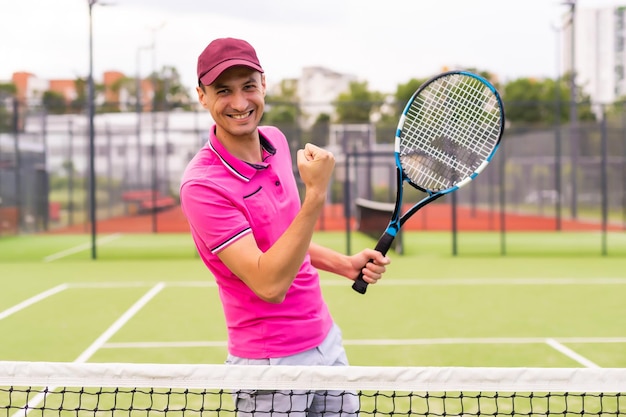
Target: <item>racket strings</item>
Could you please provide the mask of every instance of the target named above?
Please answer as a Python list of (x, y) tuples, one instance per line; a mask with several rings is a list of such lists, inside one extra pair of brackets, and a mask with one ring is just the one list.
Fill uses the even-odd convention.
[(404, 172), (413, 183), (424, 189), (436, 191), (449, 188), (475, 173), (492, 152), (499, 140), (501, 125), (501, 111), (494, 93), (481, 82), (475, 78), (460, 74), (456, 74), (438, 79), (429, 85), (416, 96), (402, 118), (399, 137), (399, 153)]
[[(420, 111), (415, 117), (419, 117), (422, 125), (426, 124), (426, 138), (433, 138), (439, 135), (444, 138), (451, 138), (445, 144), (452, 148), (456, 142), (459, 151), (464, 149), (479, 152), (487, 149), (476, 139), (481, 139), (481, 136), (469, 135), (476, 124), (472, 121), (484, 111), (483, 107), (477, 107), (474, 99), (484, 93), (475, 87), (483, 87), (478, 81), (467, 84), (465, 89), (458, 89), (452, 90), (452, 94), (448, 94), (451, 82), (434, 85), (429, 97), (422, 97)], [(432, 151), (442, 159), (449, 161), (450, 157), (444, 150), (433, 147)], [(437, 97), (447, 96), (446, 100), (437, 100)], [(499, 125), (499, 118), (495, 116), (495, 125)], [(484, 152), (482, 158), (488, 157), (488, 152)], [(419, 128), (424, 129), (424, 125)], [(419, 137), (415, 135), (411, 137)]]

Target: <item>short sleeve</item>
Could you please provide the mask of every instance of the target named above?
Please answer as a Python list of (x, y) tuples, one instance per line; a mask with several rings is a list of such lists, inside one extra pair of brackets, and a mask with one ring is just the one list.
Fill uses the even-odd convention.
[(215, 254), (234, 242), (251, 232), (250, 224), (242, 211), (227, 192), (210, 184), (202, 184), (195, 181), (184, 184), (181, 188), (181, 206), (196, 239), (201, 239), (206, 249)]

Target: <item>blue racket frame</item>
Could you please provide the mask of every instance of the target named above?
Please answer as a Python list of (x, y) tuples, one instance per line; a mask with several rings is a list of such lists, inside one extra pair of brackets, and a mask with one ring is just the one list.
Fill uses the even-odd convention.
[[(468, 71), (448, 71), (431, 78), (419, 87), (407, 103), (399, 120), (395, 138), (395, 154), (397, 189), (395, 207), (388, 225), (375, 246), (375, 250), (386, 255), (402, 225), (414, 214), (426, 205), (438, 199), (443, 196), (453, 192), (464, 186), (476, 178), (490, 162), (498, 149), (504, 131), (505, 121), (504, 107), (500, 95), (494, 86), (483, 77)], [(482, 163), (468, 176), (446, 189), (434, 191), (422, 187), (414, 183), (405, 173), (401, 162), (400, 147), (400, 142), (406, 116), (413, 103), (423, 90), (442, 77), (447, 77), (456, 74), (467, 76), (474, 78), (489, 88), (496, 98), (500, 111), (500, 119), (498, 137), (496, 144)], [(403, 188), (405, 181), (413, 187), (426, 193), (428, 195), (400, 216), (403, 200)], [(363, 278), (363, 273), (360, 273), (351, 287), (360, 294), (365, 294), (368, 284)]]

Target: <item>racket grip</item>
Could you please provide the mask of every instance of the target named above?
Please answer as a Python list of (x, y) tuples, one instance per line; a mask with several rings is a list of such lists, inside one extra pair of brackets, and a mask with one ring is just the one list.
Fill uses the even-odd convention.
[[(375, 250), (385, 255), (388, 251), (392, 244), (395, 237), (386, 232), (384, 232), (377, 243)], [(365, 294), (368, 286), (368, 284), (363, 278), (363, 273), (361, 272), (354, 282), (352, 288), (357, 292), (361, 294)], [(373, 262), (372, 258), (367, 262)]]

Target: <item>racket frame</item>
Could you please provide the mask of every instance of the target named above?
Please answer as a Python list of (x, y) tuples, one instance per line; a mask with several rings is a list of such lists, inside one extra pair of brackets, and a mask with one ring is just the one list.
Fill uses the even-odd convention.
[[(386, 255), (400, 229), (409, 218), (426, 205), (445, 195), (455, 191), (469, 183), (479, 175), (490, 162), (499, 147), (504, 130), (505, 122), (504, 106), (498, 91), (490, 82), (483, 77), (468, 71), (447, 71), (431, 78), (422, 84), (413, 94), (406, 104), (398, 123), (395, 140), (395, 157), (397, 186), (395, 207), (388, 225), (375, 246), (375, 250)], [(469, 76), (478, 80), (492, 91), (495, 97), (500, 111), (500, 127), (497, 141), (490, 153), (480, 165), (471, 174), (449, 188), (437, 191), (428, 190), (414, 183), (404, 172), (400, 157), (400, 139), (407, 113), (415, 99), (423, 90), (438, 79), (456, 74)], [(405, 182), (428, 195), (410, 208), (404, 214), (400, 215), (403, 203), (403, 189)], [(354, 281), (352, 288), (360, 294), (365, 294), (368, 284), (363, 278), (362, 271)]]

